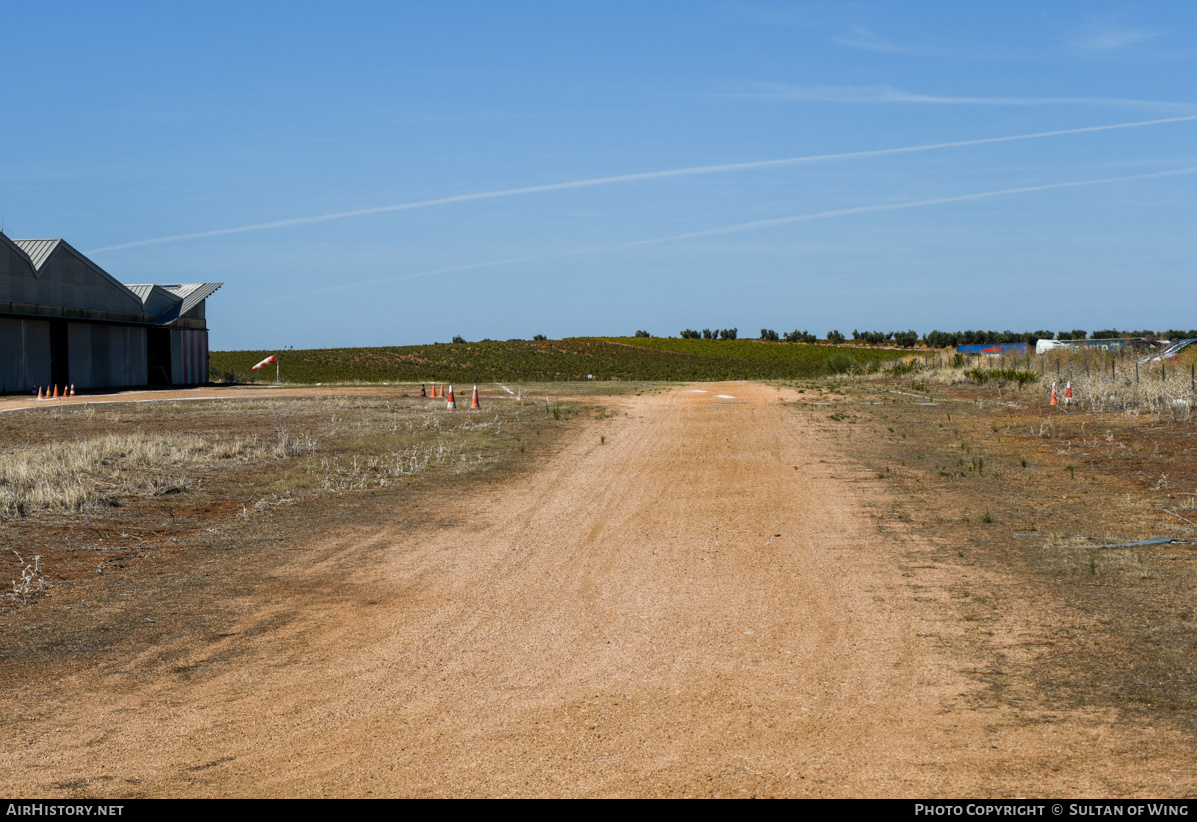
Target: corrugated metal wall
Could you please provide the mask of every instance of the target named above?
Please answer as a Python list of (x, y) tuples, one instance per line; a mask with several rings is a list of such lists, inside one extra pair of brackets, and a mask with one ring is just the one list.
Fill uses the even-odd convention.
[(7, 393), (24, 393), (49, 384), (51, 377), (50, 338), (50, 325), (49, 321), (0, 318), (0, 391)]
[(147, 333), (145, 327), (79, 323), (68, 323), (69, 376), (71, 382), (79, 389), (145, 385), (148, 381)]
[(102, 275), (68, 249), (60, 246), (45, 262), (36, 276), (31, 268), (7, 249), (0, 249), (0, 257), (8, 258), (0, 261), (0, 301), (8, 301), (139, 314), (143, 312), (143, 306), (138, 298), (122, 286)]
[(172, 384), (190, 385), (208, 382), (208, 332), (203, 330), (171, 329), (172, 378)]

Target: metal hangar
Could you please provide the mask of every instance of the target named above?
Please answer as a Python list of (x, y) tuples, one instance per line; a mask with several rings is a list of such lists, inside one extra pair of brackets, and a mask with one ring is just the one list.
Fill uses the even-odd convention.
[(205, 313), (206, 301), (223, 283), (122, 284), (62, 239), (11, 239), (0, 232), (0, 394), (36, 392), (38, 386), (74, 386), (78, 389), (200, 384), (208, 381), (208, 332)]

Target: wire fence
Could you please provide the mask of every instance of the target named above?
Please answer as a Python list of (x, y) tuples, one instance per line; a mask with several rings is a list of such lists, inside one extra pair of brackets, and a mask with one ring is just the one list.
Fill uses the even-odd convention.
[(968, 382), (1040, 393), (1044, 402), (1049, 404), (1054, 387), (1059, 406), (1098, 413), (1118, 412), (1151, 414), (1183, 421), (1192, 421), (1197, 404), (1197, 363), (1172, 359), (1148, 359), (1130, 352), (1089, 351), (1085, 352), (1051, 352), (1042, 355), (1000, 356), (941, 354), (887, 364), (891, 372), (906, 372), (919, 381), (948, 385)]

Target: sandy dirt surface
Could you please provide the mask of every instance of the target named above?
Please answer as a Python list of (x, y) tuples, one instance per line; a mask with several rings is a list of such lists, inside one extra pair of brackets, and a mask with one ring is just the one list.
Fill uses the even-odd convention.
[(912, 529), (878, 529), (868, 512), (863, 472), (793, 404), (799, 395), (775, 387), (731, 382), (606, 400), (611, 415), (584, 424), (537, 472), (483, 485), (448, 502), (437, 528), (381, 521), (313, 535), (218, 627), (158, 638), (156, 645), (87, 663), (50, 660), (36, 680), (4, 691), (0, 775), (13, 795), (286, 796), (711, 796), (1176, 795), (1195, 778), (1188, 740), (1121, 722), (1111, 712), (1040, 710), (981, 699), (983, 659), (965, 659), (943, 639), (963, 630), (940, 605), (948, 584)]

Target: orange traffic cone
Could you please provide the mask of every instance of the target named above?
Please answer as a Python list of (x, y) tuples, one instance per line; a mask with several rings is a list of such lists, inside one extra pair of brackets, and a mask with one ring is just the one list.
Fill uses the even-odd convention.
[(45, 398), (43, 394), (43, 390), (41, 386), (39, 384), (38, 391), (38, 395), (37, 399), (39, 400), (43, 400)]
[(454, 393), (452, 385), (448, 386), (447, 401), (447, 410), (455, 410), (456, 408)]
[(58, 393), (58, 388), (56, 384), (53, 387), (53, 393), (51, 398), (58, 398), (59, 394)]
[(70, 384), (70, 387), (69, 396), (73, 397), (76, 396), (75, 388), (74, 384)]
[(1056, 384), (1053, 380), (1052, 386), (1050, 402), (1050, 406), (1055, 406), (1058, 404), (1057, 397), (1057, 393)]
[(470, 409), (473, 410), (480, 410), (480, 407), (478, 395), (478, 390), (476, 385), (474, 385), (473, 390)]
[(1069, 380), (1066, 385), (1065, 398), (1065, 405), (1069, 406), (1071, 402), (1072, 394), (1071, 383)]
[(435, 398), (439, 397), (438, 388), (438, 384), (434, 383), (432, 385), (432, 397)]

